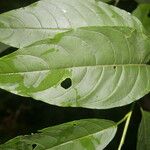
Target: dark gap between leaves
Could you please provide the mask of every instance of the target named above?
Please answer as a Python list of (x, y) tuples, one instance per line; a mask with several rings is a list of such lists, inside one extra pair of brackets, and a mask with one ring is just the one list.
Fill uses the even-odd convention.
[(12, 53), (16, 51), (18, 49), (16, 48), (10, 47), (6, 49), (0, 53), (0, 57), (2, 57)]

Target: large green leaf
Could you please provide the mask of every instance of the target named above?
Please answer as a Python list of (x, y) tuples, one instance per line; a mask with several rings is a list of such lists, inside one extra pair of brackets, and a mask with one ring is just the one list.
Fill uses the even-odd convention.
[(117, 128), (116, 124), (113, 122), (108, 120), (96, 119), (82, 119), (84, 120), (75, 121), (51, 127), (41, 130), (40, 133), (35, 134), (26, 136), (20, 136), (13, 139), (0, 146), (2, 150), (51, 150), (85, 150), (83, 149), (90, 150), (100, 150), (104, 149), (113, 138), (115, 135)]
[(150, 112), (144, 111), (142, 109), (142, 118), (138, 132), (138, 139), (137, 146), (137, 150), (149, 150), (150, 148)]
[(142, 97), (150, 91), (150, 66), (145, 64), (150, 60), (150, 41), (144, 34), (140, 33), (133, 29), (121, 27), (90, 27), (88, 28), (82, 28), (71, 31), (70, 32), (58, 35), (52, 40), (48, 39), (30, 47), (24, 48), (14, 53), (0, 59), (0, 88), (4, 89), (19, 95), (33, 97), (34, 99), (41, 100), (50, 104), (62, 106), (84, 107), (101, 109), (120, 106), (128, 104)]
[(102, 2), (97, 2), (94, 0), (42, 0), (31, 5), (27, 7), (1, 14), (0, 15), (0, 42), (7, 44), (12, 46), (21, 48), (31, 44), (36, 41), (44, 39), (48, 37), (53, 37), (57, 33), (62, 32), (79, 27), (92, 26), (124, 26), (133, 27), (142, 30), (142, 26), (138, 19), (126, 12), (117, 8), (108, 5)]
[(139, 19), (143, 24), (146, 29), (149, 33), (150, 35), (150, 4), (143, 4), (139, 5), (135, 11), (133, 12), (133, 16), (134, 14), (138, 19), (139, 17)]

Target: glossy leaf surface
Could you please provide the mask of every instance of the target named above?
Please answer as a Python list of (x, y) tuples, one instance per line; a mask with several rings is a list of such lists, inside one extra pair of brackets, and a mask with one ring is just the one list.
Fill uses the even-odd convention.
[(150, 119), (150, 112), (142, 110), (142, 119), (139, 127), (138, 134), (137, 150), (149, 150), (150, 146), (150, 125), (149, 127)]
[(40, 133), (35, 134), (26, 136), (20, 136), (13, 139), (0, 146), (1, 149), (6, 150), (36, 150), (85, 150), (83, 149), (90, 150), (100, 150), (104, 149), (113, 138), (115, 135), (117, 128), (116, 124), (114, 122), (106, 120), (94, 119), (82, 119), (84, 120), (75, 121), (51, 127), (41, 130)]
[(64, 32), (68, 30), (73, 29), (80, 27), (95, 26), (126, 26), (136, 28), (142, 31), (142, 26), (138, 19), (132, 16), (128, 13), (112, 6), (110, 6), (102, 2), (97, 2), (94, 0), (42, 0), (31, 5), (27, 7), (0, 14), (0, 42), (16, 47), (22, 48), (35, 42), (49, 37), (53, 37), (57, 33)]
[(147, 36), (133, 29), (120, 27), (92, 27), (90, 28), (83, 28), (71, 31), (67, 33), (58, 35), (52, 40), (48, 39), (35, 44), (31, 47), (21, 49), (14, 53), (0, 59), (0, 88), (4, 89), (13, 93), (20, 95), (33, 97), (34, 99), (41, 100), (50, 104), (62, 106), (82, 107), (104, 109), (125, 105), (139, 99), (150, 91), (150, 66), (145, 64), (150, 60), (150, 41)]

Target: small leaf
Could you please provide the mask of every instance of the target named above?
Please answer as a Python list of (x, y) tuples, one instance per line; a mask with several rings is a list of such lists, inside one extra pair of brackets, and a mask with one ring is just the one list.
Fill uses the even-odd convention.
[(142, 119), (139, 127), (138, 134), (137, 149), (138, 150), (149, 150), (150, 148), (150, 125), (149, 127), (150, 121), (150, 112), (145, 111), (141, 109), (142, 113)]
[(133, 13), (133, 15), (135, 15), (143, 24), (143, 25), (149, 33), (150, 35), (150, 4), (140, 4), (137, 8)]
[(0, 42), (16, 47), (21, 48), (29, 45), (37, 41), (45, 39), (49, 37), (53, 38), (57, 33), (63, 32), (80, 27), (95, 26), (123, 26), (132, 27), (137, 29), (142, 30), (142, 25), (138, 19), (130, 14), (124, 11), (112, 6), (110, 6), (102, 2), (97, 2), (94, 0), (42, 0), (31, 5), (27, 7), (14, 10), (1, 14), (0, 15)]
[(47, 39), (29, 47), (18, 50), (18, 51), (0, 59), (0, 88), (19, 95), (33, 97), (34, 99), (41, 100), (50, 104), (62, 106), (82, 107), (103, 109), (121, 106), (128, 104), (142, 97), (150, 91), (150, 66), (145, 64), (150, 60), (150, 41), (147, 36), (131, 28), (119, 27), (89, 27), (87, 28), (82, 28), (71, 31), (67, 33), (57, 35), (54, 40)]
[(39, 150), (69, 150), (84, 150), (82, 149), (91, 150), (101, 150), (105, 148), (113, 138), (115, 136), (117, 129), (116, 123), (113, 122), (108, 120), (96, 119), (82, 119), (84, 120), (80, 120), (67, 123), (44, 129), (40, 131), (40, 133), (24, 136), (20, 136), (13, 139), (0, 146), (0, 149), (7, 150), (11, 149), (12, 150), (34, 150), (32, 149)]

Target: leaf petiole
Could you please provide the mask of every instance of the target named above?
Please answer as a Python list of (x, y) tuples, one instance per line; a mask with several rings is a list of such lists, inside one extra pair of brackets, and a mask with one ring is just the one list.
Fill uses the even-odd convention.
[(125, 121), (126, 121), (125, 124), (123, 132), (120, 143), (118, 149), (118, 150), (122, 150), (121, 149), (124, 143), (127, 132), (131, 118), (134, 106), (134, 102), (131, 108), (130, 112), (127, 113), (124, 118), (120, 120), (117, 124), (118, 125)]

